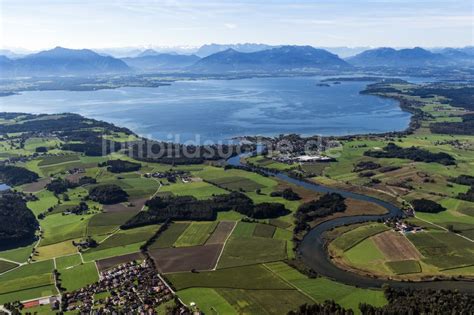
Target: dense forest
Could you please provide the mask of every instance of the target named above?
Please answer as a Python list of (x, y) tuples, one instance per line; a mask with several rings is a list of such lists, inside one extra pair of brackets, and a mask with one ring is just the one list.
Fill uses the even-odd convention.
[(447, 290), (425, 290), (403, 289), (395, 289), (387, 286), (384, 290), (385, 297), (388, 299), (388, 304), (382, 307), (376, 307), (366, 304), (362, 304), (358, 307), (363, 314), (371, 315), (400, 314), (411, 314), (415, 315), (422, 314), (474, 314), (474, 296), (470, 294)]
[(78, 186), (78, 184), (72, 182), (66, 179), (58, 178), (51, 181), (51, 182), (46, 185), (46, 189), (52, 192), (57, 195), (65, 192), (69, 189), (74, 188)]
[(20, 241), (31, 239), (33, 238), (38, 227), (38, 223), (33, 213), (27, 208), (26, 201), (21, 194), (9, 191), (6, 191), (0, 194), (0, 245), (6, 245)]
[(287, 200), (293, 201), (298, 200), (302, 199), (301, 198), (299, 195), (290, 188), (287, 188), (282, 191), (279, 191), (273, 192), (269, 195), (272, 197), (281, 197)]
[(389, 143), (384, 149), (379, 151), (371, 150), (364, 152), (364, 155), (376, 158), (393, 158), (408, 159), (414, 161), (430, 163), (438, 163), (444, 165), (455, 165), (455, 159), (450, 155), (444, 152), (434, 153), (424, 149), (420, 149), (416, 147), (402, 148), (393, 143)]
[(114, 204), (124, 202), (128, 200), (128, 194), (120, 187), (111, 183), (110, 185), (100, 185), (93, 188), (89, 191), (89, 198), (94, 201), (98, 202), (102, 204)]
[(18, 167), (10, 165), (0, 165), (0, 182), (7, 184), (11, 186), (24, 185), (22, 184), (30, 183), (35, 181), (39, 178), (38, 174), (27, 169), (22, 167)]
[(160, 223), (168, 219), (175, 220), (216, 220), (217, 212), (233, 210), (249, 217), (259, 219), (270, 218), (274, 218), (291, 213), (281, 203), (262, 203), (255, 205), (251, 199), (243, 193), (237, 192), (232, 192), (229, 194), (215, 196), (207, 200), (199, 200), (192, 196), (167, 196), (163, 197), (157, 196), (146, 202), (149, 211), (142, 211), (123, 225), (122, 228), (129, 228), (151, 224)]
[(447, 209), (445, 208), (436, 202), (434, 201), (422, 198), (423, 199), (418, 199), (414, 200), (411, 202), (413, 206), (415, 211), (419, 212), (432, 213), (438, 213)]
[(342, 212), (346, 210), (345, 198), (339, 194), (335, 193), (327, 193), (318, 199), (302, 204), (298, 209), (295, 215), (296, 221), (296, 225), (294, 229), (295, 233), (305, 230), (309, 228), (309, 224), (308, 223), (318, 218), (327, 216), (337, 212)]
[(423, 98), (435, 96), (442, 96), (448, 99), (448, 104), (455, 107), (461, 107), (470, 110), (474, 110), (474, 87), (466, 86), (458, 88), (454, 88), (451, 86), (442, 86), (436, 84), (434, 85), (430, 85), (415, 89), (410, 92), (411, 95), (418, 96)]
[(442, 122), (434, 123), (430, 124), (430, 128), (431, 132), (436, 133), (442, 134), (463, 135), (474, 135), (474, 114), (467, 114), (462, 116), (462, 122)]
[(318, 303), (310, 305), (306, 304), (301, 305), (297, 310), (288, 312), (287, 315), (352, 315), (355, 313), (350, 309), (345, 309), (333, 301), (326, 301), (321, 304)]

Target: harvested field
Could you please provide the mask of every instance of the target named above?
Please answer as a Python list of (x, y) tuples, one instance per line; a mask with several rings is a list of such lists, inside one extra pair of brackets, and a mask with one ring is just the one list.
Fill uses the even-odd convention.
[(122, 204), (122, 203), (110, 205), (104, 205), (103, 208), (104, 212), (137, 212), (141, 210), (145, 204), (145, 202), (149, 199), (147, 198), (140, 198), (138, 199), (134, 199), (129, 201), (129, 204), (133, 205), (132, 206), (128, 206), (127, 204)]
[(387, 231), (373, 236), (373, 239), (375, 244), (388, 260), (392, 261), (411, 260), (419, 260), (421, 257), (421, 255), (412, 243), (402, 235), (396, 232), (392, 231)]
[(30, 183), (24, 186), (23, 191), (26, 193), (33, 193), (38, 192), (45, 188), (46, 185), (51, 182), (51, 179), (49, 178), (44, 178), (32, 183)]
[(231, 233), (235, 226), (236, 226), (236, 222), (232, 221), (221, 221), (206, 242), (206, 245), (215, 244), (223, 244)]
[(125, 263), (136, 260), (143, 260), (144, 258), (140, 252), (136, 252), (138, 253), (133, 253), (114, 257), (103, 259), (97, 261), (97, 266), (99, 270), (99, 272), (109, 269), (117, 265)]
[(155, 261), (159, 272), (166, 273), (190, 271), (194, 269), (202, 271), (211, 270), (215, 267), (216, 264), (223, 245), (219, 244), (211, 244), (213, 245), (197, 246), (180, 248), (176, 248), (154, 249), (149, 251), (150, 254)]

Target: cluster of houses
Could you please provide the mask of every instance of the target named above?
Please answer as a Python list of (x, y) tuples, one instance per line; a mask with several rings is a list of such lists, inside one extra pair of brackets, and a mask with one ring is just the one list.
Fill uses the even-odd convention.
[(320, 162), (329, 162), (334, 161), (334, 159), (330, 157), (321, 155), (301, 155), (297, 156), (285, 155), (279, 155), (281, 156), (272, 157), (272, 160), (282, 163), (290, 164), (297, 163), (301, 163)]
[(402, 234), (415, 233), (423, 231), (423, 228), (419, 226), (400, 220), (396, 219), (392, 220), (386, 220), (385, 223), (388, 227), (389, 226), (395, 231), (402, 233)]
[(123, 264), (105, 271), (101, 273), (99, 281), (73, 292), (65, 293), (62, 298), (62, 310), (67, 312), (71, 311), (83, 314), (87, 313), (102, 314), (156, 314), (155, 309), (161, 304), (174, 298), (173, 293), (159, 277), (152, 261), (148, 259), (140, 263), (135, 261)]
[(72, 168), (68, 170), (65, 172), (69, 175), (82, 174), (86, 172), (84, 168)]
[(163, 172), (145, 173), (144, 176), (146, 178), (166, 179), (170, 182), (175, 182), (179, 177), (183, 183), (187, 183), (191, 181), (191, 179), (188, 172), (183, 171), (179, 170), (168, 170), (170, 171)]

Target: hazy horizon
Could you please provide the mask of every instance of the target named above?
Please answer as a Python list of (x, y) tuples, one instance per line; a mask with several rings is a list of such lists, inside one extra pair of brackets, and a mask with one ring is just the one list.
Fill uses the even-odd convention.
[(4, 49), (36, 51), (55, 47), (103, 49), (144, 47), (184, 47), (193, 48), (212, 43), (234, 44), (239, 43), (262, 43), (270, 45), (309, 45), (317, 47), (446, 47), (461, 47), (473, 45), (473, 27), (472, 16), (473, 6), (469, 1), (423, 0), (414, 2), (407, 0), (376, 0), (316, 2), (281, 0), (271, 4), (258, 1), (217, 1), (207, 0), (198, 2), (187, 0), (164, 1), (138, 0), (133, 1), (123, 0), (105, 3), (89, 0), (66, 0), (59, 3), (52, 0), (27, 0), (23, 1), (3, 0), (0, 4), (0, 32), (2, 39), (0, 45)]

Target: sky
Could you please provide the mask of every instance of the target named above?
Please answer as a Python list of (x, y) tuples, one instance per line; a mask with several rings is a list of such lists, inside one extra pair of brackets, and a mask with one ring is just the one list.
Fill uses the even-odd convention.
[(315, 0), (311, 1), (279, 0), (256, 0), (252, 1), (238, 0), (171, 0), (167, 1), (131, 0), (0, 0), (0, 47), (5, 48), (21, 48), (36, 50), (60, 46), (71, 48), (145, 47), (160, 46), (198, 46), (208, 43), (219, 43), (224, 44), (249, 42), (253, 43), (310, 45), (324, 47), (349, 46), (435, 47), (444, 46), (459, 47), (473, 44), (473, 0)]

